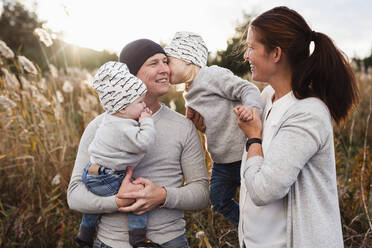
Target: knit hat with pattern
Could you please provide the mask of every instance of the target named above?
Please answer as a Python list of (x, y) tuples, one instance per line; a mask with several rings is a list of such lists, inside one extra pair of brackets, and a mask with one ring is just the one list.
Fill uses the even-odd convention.
[(202, 67), (206, 66), (208, 54), (208, 50), (201, 36), (195, 33), (184, 31), (180, 32), (177, 32), (171, 42), (164, 49), (167, 55), (173, 57), (192, 63), (198, 66)]
[(93, 88), (97, 91), (101, 103), (103, 107), (107, 113), (112, 114), (118, 111), (123, 109), (140, 97), (145, 94), (147, 90), (146, 86), (141, 80), (130, 73), (128, 68), (126, 64), (118, 62), (110, 61), (101, 66), (96, 74), (94, 78), (93, 84)]

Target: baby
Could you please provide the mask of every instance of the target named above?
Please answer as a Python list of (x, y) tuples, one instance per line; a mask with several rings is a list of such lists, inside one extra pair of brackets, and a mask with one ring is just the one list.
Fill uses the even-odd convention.
[[(95, 136), (88, 149), (90, 156), (90, 161), (83, 171), (82, 180), (88, 189), (95, 194), (102, 196), (116, 195), (120, 187), (128, 166), (135, 168), (144, 156), (147, 151), (154, 142), (155, 136), (155, 130), (151, 112), (146, 106), (144, 100), (147, 89), (145, 85), (141, 80), (130, 73), (126, 64), (118, 62), (108, 62), (101, 66), (95, 76), (93, 83), (93, 87), (98, 93), (100, 101), (105, 111), (103, 119), (96, 132)], [(161, 247), (146, 239), (147, 214), (137, 215), (129, 214), (129, 242), (134, 247)], [(79, 232), (74, 240), (81, 246), (92, 246), (97, 224), (101, 215), (97, 214), (83, 214)], [(143, 185), (133, 185), (133, 190), (141, 190)]]
[(214, 163), (210, 180), (210, 197), (213, 209), (219, 212), (233, 224), (237, 227), (239, 222), (239, 204), (234, 200), (240, 181), (240, 168), (246, 136), (238, 127), (237, 116), (233, 113), (234, 109), (239, 110), (239, 118), (244, 121), (248, 121), (252, 116), (251, 108), (255, 107), (261, 111), (262, 107), (260, 92), (255, 85), (234, 75), (230, 70), (216, 66), (207, 66), (208, 50), (201, 36), (190, 32), (177, 32), (169, 45), (164, 48), (168, 56), (171, 74), (170, 79), (171, 84), (186, 83), (186, 91), (183, 96), (189, 109), (187, 116), (189, 117), (190, 109), (199, 113), (203, 117), (206, 128), (205, 133), (207, 141), (207, 148)]

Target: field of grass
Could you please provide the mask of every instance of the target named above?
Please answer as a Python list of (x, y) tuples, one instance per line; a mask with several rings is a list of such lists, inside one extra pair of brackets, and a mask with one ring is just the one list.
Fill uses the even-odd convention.
[[(74, 162), (81, 134), (88, 123), (102, 111), (97, 97), (89, 85), (92, 79), (93, 72), (72, 68), (62, 71), (50, 65), (50, 73), (41, 74), (39, 69), (30, 61), (23, 57), (11, 55), (10, 51), (1, 50), (0, 57), (0, 209), (0, 247), (74, 247), (72, 238), (77, 232), (81, 214), (68, 209), (66, 198), (66, 192)], [(372, 71), (356, 72), (361, 94), (361, 102), (342, 126), (334, 128), (340, 206), (342, 219), (345, 247), (372, 247), (372, 196), (371, 192), (372, 176), (371, 146), (372, 138), (371, 121)], [(200, 211), (186, 212), (185, 216), (187, 223), (187, 236), (191, 247), (238, 247), (237, 230), (218, 214), (207, 208)], [(181, 93), (173, 89), (161, 100), (177, 111), (183, 113), (185, 109)], [(207, 156), (207, 166), (210, 171), (210, 160)]]

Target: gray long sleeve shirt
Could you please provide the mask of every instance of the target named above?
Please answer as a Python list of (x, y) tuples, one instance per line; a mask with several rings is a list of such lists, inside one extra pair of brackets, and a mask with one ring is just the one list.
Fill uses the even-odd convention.
[(244, 133), (238, 128), (237, 118), (233, 111), (234, 107), (240, 105), (244, 105), (251, 108), (256, 107), (261, 112), (262, 106), (260, 92), (255, 85), (234, 75), (230, 70), (216, 66), (202, 67), (190, 87), (189, 91), (184, 94), (187, 105), (197, 111), (203, 116), (206, 127), (205, 133), (207, 140), (207, 147), (213, 161), (217, 163), (229, 163), (241, 160), (246, 137)]
[[(149, 150), (134, 171), (134, 176), (147, 178), (158, 185), (166, 187), (167, 195), (164, 207), (155, 209), (149, 212), (148, 223), (148, 237), (156, 243), (164, 243), (181, 235), (185, 232), (185, 222), (183, 218), (183, 211), (199, 209), (206, 207), (209, 201), (208, 180), (203, 152), (199, 136), (193, 124), (183, 116), (162, 105), (152, 118), (154, 122), (156, 132), (155, 143)], [(89, 192), (86, 188), (81, 179), (83, 169), (89, 160), (88, 148), (102, 119), (102, 115), (89, 123), (82, 136), (78, 152), (67, 193), (67, 200), (70, 208), (84, 213), (105, 213), (102, 217), (98, 227), (98, 238), (107, 245), (114, 247), (131, 247), (128, 242), (128, 215), (117, 211), (117, 206), (115, 202), (115, 196), (101, 197)]]
[(264, 206), (284, 197), (286, 212), (286, 243), (288, 248), (311, 248), (316, 247), (323, 248), (339, 248), (343, 246), (342, 232), (338, 200), (332, 122), (328, 108), (322, 101), (316, 98), (306, 98), (292, 105), (283, 115), (277, 125), (276, 130), (264, 158), (260, 156), (254, 156), (243, 162), (241, 170), (242, 184), (240, 198), (241, 215), (239, 227), (239, 237), (241, 246), (245, 235), (243, 231), (245, 225), (261, 224), (244, 221), (245, 212), (250, 210), (244, 208), (245, 199), (249, 196), (257, 206)]
[(144, 156), (148, 149), (153, 146), (155, 135), (155, 131), (153, 121), (151, 118), (143, 118), (137, 122), (136, 120), (114, 116), (105, 112), (102, 119), (103, 119), (96, 132), (94, 139), (87, 149), (90, 154), (90, 161), (112, 169), (116, 171), (125, 170), (129, 165), (134, 169)]

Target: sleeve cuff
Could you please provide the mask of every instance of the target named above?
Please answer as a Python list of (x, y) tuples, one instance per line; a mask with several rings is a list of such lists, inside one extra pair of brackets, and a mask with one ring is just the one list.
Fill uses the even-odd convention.
[(112, 195), (114, 196), (109, 196), (107, 200), (107, 209), (111, 208), (112, 212), (118, 211), (118, 207), (116, 203), (116, 195)]
[(177, 189), (173, 188), (164, 187), (164, 188), (166, 191), (167, 192), (166, 199), (163, 205), (160, 206), (160, 208), (167, 208), (171, 209), (175, 207), (176, 203), (176, 198), (177, 192), (176, 194)]

